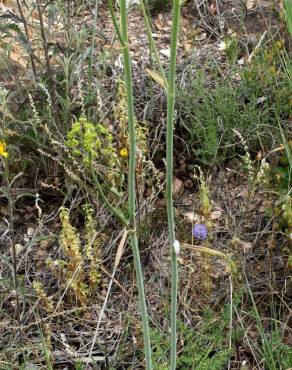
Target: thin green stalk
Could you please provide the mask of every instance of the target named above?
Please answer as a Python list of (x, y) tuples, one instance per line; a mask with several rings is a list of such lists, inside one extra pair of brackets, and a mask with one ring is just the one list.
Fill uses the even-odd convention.
[(16, 295), (16, 315), (18, 324), (19, 332), (19, 338), (22, 342), (22, 333), (21, 312), (19, 292), (19, 283), (17, 263), (17, 256), (15, 239), (14, 220), (13, 215), (14, 207), (14, 203), (11, 194), (11, 184), (9, 181), (9, 176), (8, 163), (7, 159), (3, 158), (3, 177), (7, 187), (6, 192), (7, 197), (8, 201), (9, 211), (9, 227), (10, 245), (12, 253), (13, 275), (14, 279), (14, 283)]
[(126, 90), (126, 94), (128, 113), (129, 145), (129, 165), (128, 188), (128, 204), (129, 212), (130, 228), (128, 231), (133, 253), (134, 265), (136, 273), (140, 310), (141, 314), (144, 340), (144, 345), (146, 364), (146, 370), (152, 370), (152, 362), (149, 327), (148, 320), (146, 302), (144, 290), (143, 276), (140, 258), (136, 225), (136, 188), (135, 184), (136, 170), (136, 138), (134, 112), (133, 94), (132, 85), (132, 77), (130, 57), (128, 41), (127, 18), (126, 0), (120, 0), (121, 29), (119, 29), (113, 10), (112, 1), (109, 0), (109, 5), (114, 25), (121, 42), (124, 68), (124, 74)]
[(291, 185), (292, 167), (292, 155), (290, 147), (285, 135), (283, 129), (281, 125), (280, 119), (277, 113), (276, 115), (277, 119), (280, 133), (281, 135), (282, 141), (285, 148), (285, 152), (287, 156), (289, 168), (288, 166), (288, 192), (291, 188), (290, 184)]
[(148, 40), (150, 47), (151, 50), (153, 50), (155, 56), (155, 60), (159, 67), (160, 74), (162, 78), (164, 83), (165, 89), (167, 89), (168, 84), (162, 65), (157, 48), (153, 37), (151, 28), (148, 15), (147, 14), (143, 0), (140, 0), (140, 5), (143, 16), (147, 34)]
[(262, 353), (267, 369), (272, 370), (276, 370), (277, 368), (274, 357), (273, 349), (271, 344), (268, 339), (259, 314), (254, 298), (246, 273), (245, 269), (243, 269), (243, 271), (249, 296), (252, 303), (254, 313), (257, 325), (261, 339), (262, 343)]
[(95, 44), (95, 39), (97, 31), (97, 20), (98, 10), (99, 0), (95, 0), (94, 17), (93, 28), (91, 42), (91, 47), (89, 61), (89, 86), (90, 92), (92, 89), (92, 73), (93, 59)]
[(171, 347), (170, 370), (176, 370), (177, 328), (177, 321), (176, 317), (177, 313), (178, 275), (177, 256), (174, 249), (175, 235), (174, 215), (173, 204), (173, 138), (174, 122), (175, 88), (176, 66), (176, 62), (180, 14), (180, 0), (173, 0), (173, 13), (171, 43), (171, 49), (167, 96), (167, 132), (166, 155), (166, 191), (167, 213), (170, 245), (171, 251)]
[(284, 2), (284, 6), (286, 17), (286, 19), (287, 27), (291, 37), (292, 37), (292, 1), (290, 0), (285, 0)]
[(110, 14), (112, 19), (115, 30), (118, 36), (120, 42), (123, 48), (126, 47), (126, 42), (123, 37), (116, 17), (114, 11), (112, 0), (108, 0)]
[[(12, 253), (13, 274), (14, 280), (14, 284), (16, 295), (16, 315), (18, 324), (19, 334), (19, 338), (21, 342), (23, 338), (22, 335), (21, 310), (20, 305), (20, 299), (19, 284), (17, 262), (17, 258), (15, 238), (14, 221), (13, 215), (14, 207), (14, 202), (12, 198), (11, 191), (11, 187), (15, 178), (10, 182), (9, 179), (9, 168), (8, 159), (4, 157), (0, 156), (0, 167), (2, 161), (3, 171), (2, 170), (4, 182), (6, 183), (6, 193), (8, 202), (9, 210), (9, 229), (10, 245)], [(0, 141), (4, 147), (5, 152), (5, 143), (4, 136), (6, 125), (7, 102), (8, 94), (7, 90), (3, 90), (0, 96), (0, 102), (2, 109), (3, 115), (2, 115), (0, 131)]]
[[(46, 339), (45, 334), (42, 329), (40, 325), (39, 327), (39, 331), (41, 339), (43, 352), (45, 360), (46, 366), (47, 366), (47, 370), (53, 370), (52, 361), (52, 359), (50, 345), (48, 342), (47, 337)], [(38, 313), (35, 313), (35, 316), (37, 320), (37, 322), (39, 322), (41, 321)]]
[[(102, 199), (104, 203), (110, 212), (121, 222), (123, 226), (128, 227), (129, 224), (128, 221), (121, 211), (118, 209), (113, 205), (110, 202), (104, 193), (102, 188), (94, 171), (91, 171), (91, 175), (94, 181), (94, 183), (98, 191), (98, 192)], [(84, 186), (85, 188), (87, 187), (85, 186)]]

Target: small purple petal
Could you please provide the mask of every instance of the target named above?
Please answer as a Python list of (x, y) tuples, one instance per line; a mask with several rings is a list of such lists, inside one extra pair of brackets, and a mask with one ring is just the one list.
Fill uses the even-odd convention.
[(206, 239), (208, 235), (208, 231), (206, 225), (204, 224), (195, 224), (193, 228), (193, 235), (196, 239), (200, 240), (204, 240)]

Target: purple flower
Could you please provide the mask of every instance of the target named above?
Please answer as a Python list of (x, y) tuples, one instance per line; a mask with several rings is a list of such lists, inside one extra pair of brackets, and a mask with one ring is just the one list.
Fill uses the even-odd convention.
[(195, 224), (193, 228), (193, 235), (196, 239), (200, 240), (204, 240), (206, 239), (208, 235), (208, 231), (206, 225), (204, 224)]

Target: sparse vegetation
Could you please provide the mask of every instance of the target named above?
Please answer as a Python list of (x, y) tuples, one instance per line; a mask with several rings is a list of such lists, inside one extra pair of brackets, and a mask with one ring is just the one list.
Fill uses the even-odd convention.
[(43, 369), (252, 370), (289, 370), (292, 366), (291, 320), (292, 218), (291, 181), (292, 172), (291, 137), (292, 107), (292, 2), (218, 2), (188, 2), (153, 0), (144, 3), (81, 1), (3, 0), (0, 7), (0, 369)]

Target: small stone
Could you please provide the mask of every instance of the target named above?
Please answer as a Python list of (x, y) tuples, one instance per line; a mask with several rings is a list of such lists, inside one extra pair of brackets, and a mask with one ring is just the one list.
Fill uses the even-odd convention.
[(184, 190), (184, 186), (183, 182), (176, 177), (174, 175), (173, 180), (173, 195), (174, 197), (178, 197), (182, 194)]
[(27, 231), (27, 235), (28, 237), (32, 237), (34, 235), (35, 231), (36, 230), (32, 227), (28, 227)]
[(212, 221), (215, 220), (219, 219), (221, 217), (222, 213), (222, 211), (218, 209), (216, 210), (215, 210), (210, 214), (210, 218)]
[(162, 55), (168, 58), (170, 58), (170, 49), (169, 48), (167, 49), (161, 49), (160, 52)]

